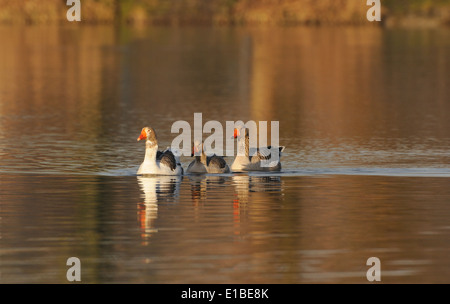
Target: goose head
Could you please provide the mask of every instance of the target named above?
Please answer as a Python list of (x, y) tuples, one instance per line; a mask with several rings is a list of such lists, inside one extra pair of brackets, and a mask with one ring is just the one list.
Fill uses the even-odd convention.
[(233, 138), (236, 139), (236, 138), (247, 137), (249, 136), (249, 132), (248, 128), (245, 128), (245, 126), (238, 126), (240, 127), (236, 127), (234, 130)]
[(157, 137), (155, 132), (153, 128), (149, 127), (144, 127), (141, 131), (141, 133), (139, 137), (138, 136), (137, 141), (145, 140), (149, 141), (153, 143), (157, 143)]
[(203, 148), (203, 143), (201, 141), (195, 140), (193, 144), (192, 150), (191, 157), (196, 156), (200, 156), (202, 154)]

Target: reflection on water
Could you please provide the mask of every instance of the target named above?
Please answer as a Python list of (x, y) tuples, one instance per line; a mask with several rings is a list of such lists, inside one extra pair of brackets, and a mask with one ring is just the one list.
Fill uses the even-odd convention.
[(118, 282), (141, 283), (256, 283), (366, 282), (366, 259), (376, 255), (382, 262), (382, 281), (386, 283), (403, 282), (447, 282), (449, 265), (450, 228), (448, 224), (450, 193), (448, 178), (339, 175), (317, 176), (255, 176), (249, 175), (165, 177), (114, 177), (31, 175), (8, 174), (2, 177), (1, 243), (0, 247), (2, 283), (22, 282), (43, 283), (66, 282), (66, 259), (71, 256), (78, 256), (83, 263), (82, 281), (86, 283)]
[(273, 194), (276, 196), (282, 195), (281, 191), (282, 183), (280, 176), (269, 176), (261, 175), (263, 176), (253, 175), (242, 175), (238, 174), (233, 176), (232, 179), (237, 197), (236, 196), (235, 202), (244, 204), (250, 201), (252, 201), (260, 195), (265, 196), (269, 194)]
[[(366, 282), (367, 257), (378, 256), (382, 262), (382, 282), (448, 282), (450, 241), (449, 217), (450, 137), (449, 30), (386, 30), (378, 28), (137, 28), (87, 27), (0, 27), (3, 43), (0, 49), (0, 189), (1, 193), (0, 258), (1, 282), (66, 283), (66, 258), (77, 255), (83, 263), (82, 281), (88, 283), (121, 282), (140, 283), (250, 283)], [(280, 121), (280, 141), (286, 148), (282, 158), (283, 170), (273, 174), (186, 175), (182, 178), (134, 176), (144, 156), (135, 134), (145, 125), (152, 125), (160, 135), (162, 148), (168, 146), (176, 134), (169, 133), (173, 122), (181, 119), (192, 123), (194, 112), (201, 112), (204, 120)], [(184, 168), (193, 159), (181, 157)]]
[(178, 199), (180, 183), (182, 180), (182, 176), (139, 176), (137, 177), (140, 188), (143, 193), (144, 202), (138, 203), (138, 220), (142, 231), (141, 235), (144, 240), (146, 240), (150, 237), (152, 233), (157, 232), (157, 230), (153, 228), (154, 221), (158, 215), (158, 204), (173, 203)]
[(218, 189), (225, 183), (226, 177), (219, 175), (195, 174), (191, 174), (187, 176), (190, 182), (191, 186), (191, 197), (194, 204), (195, 205), (205, 200), (212, 199), (211, 195), (213, 195), (216, 191)]

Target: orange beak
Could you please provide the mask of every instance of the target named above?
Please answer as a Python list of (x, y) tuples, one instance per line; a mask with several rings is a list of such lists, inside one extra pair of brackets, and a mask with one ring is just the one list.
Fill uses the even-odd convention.
[(234, 138), (236, 138), (240, 135), (238, 129), (234, 129)]
[(137, 139), (137, 141), (138, 141), (142, 140), (147, 139), (147, 135), (144, 129), (140, 132), (142, 133), (140, 135)]

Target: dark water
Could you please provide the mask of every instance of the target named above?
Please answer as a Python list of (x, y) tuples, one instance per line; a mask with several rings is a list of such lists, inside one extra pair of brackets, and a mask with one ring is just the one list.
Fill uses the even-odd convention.
[[(346, 28), (177, 28), (119, 29), (99, 26), (75, 28), (1, 27), (0, 70), (0, 283), (66, 283), (66, 260), (74, 255), (82, 261), (81, 281), (88, 283), (367, 283), (368, 257), (380, 258), (382, 283), (449, 283), (450, 271), (450, 91), (450, 30), (394, 30)], [(179, 119), (192, 123), (195, 112), (203, 114), (203, 121), (271, 121), (280, 121), (280, 144), (285, 145), (282, 172), (274, 174), (232, 174), (220, 176), (138, 177), (134, 175), (143, 158), (144, 146), (135, 141), (144, 125), (155, 127), (163, 148), (178, 134), (170, 134), (171, 125)], [(191, 158), (181, 157), (185, 168)]]

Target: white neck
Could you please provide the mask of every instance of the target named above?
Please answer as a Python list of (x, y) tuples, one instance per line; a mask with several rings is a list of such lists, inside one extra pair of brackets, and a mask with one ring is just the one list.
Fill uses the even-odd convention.
[(237, 144), (237, 156), (248, 156), (248, 154), (246, 154), (246, 142), (245, 137), (242, 137), (238, 139)]
[(155, 143), (148, 140), (146, 142), (146, 146), (144, 162), (149, 161), (156, 162), (156, 156), (158, 148), (157, 142), (155, 145)]

